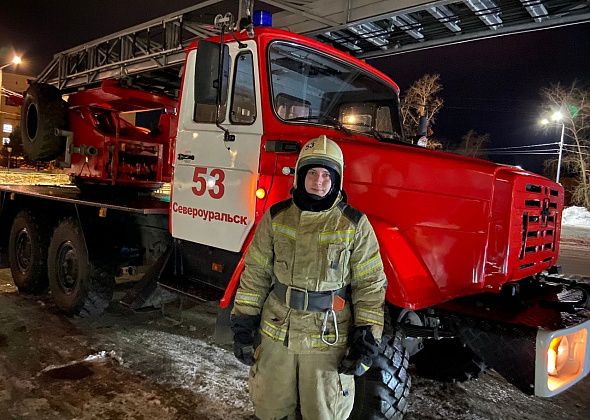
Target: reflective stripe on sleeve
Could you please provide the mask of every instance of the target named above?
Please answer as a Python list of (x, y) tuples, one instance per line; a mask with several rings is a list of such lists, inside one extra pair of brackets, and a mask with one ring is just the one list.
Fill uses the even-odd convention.
[(259, 294), (241, 291), (236, 292), (235, 303), (248, 306), (252, 306), (258, 308), (262, 308), (262, 304), (264, 303), (264, 298)]
[(353, 267), (353, 277), (356, 279), (360, 279), (365, 277), (374, 272), (379, 271), (383, 268), (381, 257), (378, 251), (374, 256), (369, 259), (368, 260), (354, 266)]
[(368, 324), (382, 326), (384, 325), (384, 315), (383, 311), (379, 311), (357, 307), (355, 310), (356, 311), (355, 316), (355, 320), (357, 324)]

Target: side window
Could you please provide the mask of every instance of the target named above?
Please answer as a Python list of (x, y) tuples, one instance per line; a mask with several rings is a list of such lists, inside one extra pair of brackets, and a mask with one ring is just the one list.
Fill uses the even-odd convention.
[(391, 110), (389, 106), (380, 106), (377, 108), (375, 129), (379, 132), (387, 137), (393, 136), (394, 132), (392, 125), (392, 121)]
[(236, 60), (236, 66), (234, 75), (232, 103), (230, 114), (230, 122), (237, 124), (252, 124), (256, 118), (256, 101), (254, 83), (253, 57), (251, 52), (246, 52), (239, 54)]
[[(217, 118), (217, 99), (220, 83), (219, 79), (220, 51), (220, 45), (212, 42), (201, 41), (198, 48), (195, 74), (194, 78), (195, 92), (195, 103), (194, 122), (215, 123)], [(225, 118), (227, 106), (227, 99), (229, 88), (229, 80), (230, 62), (229, 49), (227, 45), (223, 45), (223, 68), (221, 72), (221, 85), (219, 118), (219, 122), (223, 122)]]

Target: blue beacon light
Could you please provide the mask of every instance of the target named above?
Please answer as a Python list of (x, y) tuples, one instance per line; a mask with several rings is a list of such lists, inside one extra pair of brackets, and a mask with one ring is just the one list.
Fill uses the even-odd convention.
[(256, 27), (271, 27), (272, 25), (272, 15), (269, 11), (263, 10), (255, 10), (253, 13), (253, 25)]

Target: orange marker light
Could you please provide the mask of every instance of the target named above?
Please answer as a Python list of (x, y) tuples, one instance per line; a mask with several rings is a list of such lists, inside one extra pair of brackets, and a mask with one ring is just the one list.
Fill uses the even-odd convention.
[(263, 199), (266, 195), (266, 191), (262, 188), (258, 188), (260, 189), (257, 189), (255, 194), (258, 199)]

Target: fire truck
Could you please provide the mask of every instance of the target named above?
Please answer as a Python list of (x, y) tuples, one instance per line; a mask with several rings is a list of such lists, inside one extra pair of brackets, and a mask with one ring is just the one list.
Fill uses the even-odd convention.
[[(139, 281), (122, 301), (133, 308), (143, 305), (157, 286), (199, 299), (218, 300), (221, 308), (229, 309), (244, 266), (244, 257), (259, 219), (270, 206), (290, 196), (296, 159), (303, 143), (324, 134), (338, 143), (345, 154), (344, 187), (350, 204), (367, 215), (377, 235), (388, 283), (386, 329), (374, 367), (358, 380), (353, 417), (400, 418), (406, 410), (411, 378), (406, 369), (412, 362), (417, 373), (447, 381), (474, 378), (491, 367), (524, 392), (547, 398), (562, 392), (589, 374), (589, 285), (558, 273), (557, 264), (564, 192), (562, 186), (526, 170), (418, 147), (405, 140), (400, 121), (399, 88), (389, 77), (364, 62), (316, 40), (268, 26), (236, 30), (228, 15), (215, 19), (221, 34), (187, 47), (178, 96), (171, 96), (132, 85), (126, 79), (106, 80), (68, 94), (49, 84), (32, 83), (25, 96), (22, 111), (22, 142), (28, 157), (35, 160), (54, 160), (72, 177), (72, 186), (1, 186), (0, 241), (3, 266), (9, 266), (20, 293), (33, 294), (49, 291), (56, 305), (68, 315), (98, 316), (110, 303), (117, 278), (132, 277)], [(141, 126), (129, 116), (153, 115), (151, 128)], [(169, 196), (156, 191), (168, 181), (172, 186)]]

